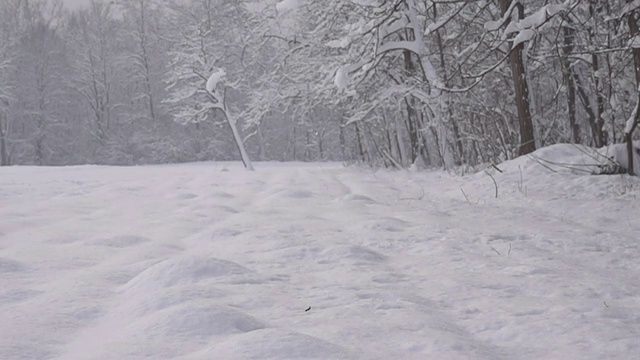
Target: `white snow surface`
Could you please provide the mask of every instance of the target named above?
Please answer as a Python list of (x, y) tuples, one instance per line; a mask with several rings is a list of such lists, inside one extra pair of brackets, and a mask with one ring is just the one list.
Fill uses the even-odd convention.
[[(344, 168), (341, 164), (257, 163), (255, 172), (246, 172), (238, 162), (129, 167), (0, 167), (0, 359), (573, 359), (631, 359), (640, 354), (640, 227), (638, 220), (640, 180), (626, 176), (591, 176), (582, 171), (594, 162), (587, 148), (559, 144), (505, 163), (473, 175), (459, 176), (441, 171), (419, 172)], [(496, 179), (498, 198), (490, 175)]]

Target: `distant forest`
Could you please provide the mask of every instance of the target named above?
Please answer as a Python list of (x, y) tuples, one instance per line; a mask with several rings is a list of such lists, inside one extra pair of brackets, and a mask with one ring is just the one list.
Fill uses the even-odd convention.
[(554, 143), (573, 143), (599, 147), (632, 139), (638, 122), (640, 72), (639, 1), (563, 0), (497, 1), (430, 0), (139, 0), (93, 1), (88, 7), (70, 12), (60, 1), (34, 0), (0, 1), (0, 159), (2, 165), (142, 164), (241, 159), (229, 123), (237, 125), (242, 142), (252, 160), (305, 161), (340, 161), (384, 167), (457, 167), (500, 162)]

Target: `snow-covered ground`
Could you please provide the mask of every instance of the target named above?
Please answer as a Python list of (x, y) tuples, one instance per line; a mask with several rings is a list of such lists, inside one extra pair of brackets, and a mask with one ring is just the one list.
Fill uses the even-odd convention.
[[(537, 151), (534, 156), (512, 160), (488, 171), (497, 183), (485, 172), (461, 177), (442, 172), (395, 171), (345, 168), (339, 164), (257, 164), (257, 172), (246, 172), (239, 164), (219, 163), (132, 167), (87, 166), (58, 168), (18, 167), (0, 168), (0, 359), (487, 359), (628, 359), (640, 357), (640, 180), (626, 176), (589, 176), (581, 171), (590, 160), (580, 148), (559, 145)], [(581, 164), (571, 170), (559, 163)]]

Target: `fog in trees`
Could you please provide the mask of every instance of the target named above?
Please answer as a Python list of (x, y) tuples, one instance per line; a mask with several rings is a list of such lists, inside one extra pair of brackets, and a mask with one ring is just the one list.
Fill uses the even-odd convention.
[[(639, 5), (637, 1), (541, 1), (304, 0), (92, 0), (88, 6), (68, 9), (60, 1), (17, 0), (0, 2), (0, 160), (2, 165), (142, 164), (241, 159), (241, 151), (246, 150), (245, 160), (338, 161), (388, 167), (449, 167), (500, 162), (554, 143), (569, 142), (598, 147), (636, 139), (640, 46), (638, 38)], [(225, 74), (214, 86), (206, 87), (214, 74)]]

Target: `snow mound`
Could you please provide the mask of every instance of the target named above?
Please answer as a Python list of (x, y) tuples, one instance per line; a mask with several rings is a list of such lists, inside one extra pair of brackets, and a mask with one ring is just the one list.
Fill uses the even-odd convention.
[(244, 274), (250, 272), (248, 269), (234, 262), (214, 258), (194, 257), (183, 257), (185, 258), (169, 259), (156, 264), (148, 268), (124, 285), (123, 290), (128, 291), (136, 290), (143, 291), (182, 284), (194, 283), (204, 279), (233, 275)]
[[(523, 175), (532, 175), (542, 172), (548, 172), (565, 174), (586, 175), (599, 173), (602, 167), (613, 162), (625, 167), (627, 166), (627, 155), (626, 144), (614, 144), (600, 149), (596, 149), (581, 145), (569, 144), (557, 144), (539, 149), (534, 152), (500, 164), (498, 168), (506, 172), (522, 171)], [(634, 164), (640, 170), (640, 157)], [(640, 144), (636, 144), (635, 147), (640, 147)]]
[(529, 175), (533, 176), (539, 173), (544, 173), (589, 174), (597, 169), (604, 159), (603, 156), (594, 149), (582, 145), (562, 144), (557, 144), (539, 149), (532, 153), (504, 162), (497, 167), (505, 173), (521, 172), (525, 175)]
[(354, 203), (375, 204), (379, 203), (366, 195), (354, 194), (348, 194), (339, 199), (343, 202)]
[[(580, 145), (568, 144), (557, 144), (539, 149), (532, 153), (504, 162), (475, 175), (475, 181), (469, 184), (476, 185), (476, 190), (467, 185), (464, 189), (465, 193), (475, 196), (495, 196), (495, 188), (498, 187), (498, 196), (506, 194), (520, 194), (526, 197), (549, 198), (553, 199), (562, 198), (599, 198), (610, 197), (623, 187), (628, 190), (640, 184), (639, 180), (635, 178), (615, 176), (596, 176), (607, 164), (611, 164), (611, 157), (619, 159), (623, 144), (615, 145), (600, 149), (596, 149)], [(477, 192), (482, 187), (482, 195)]]
[[(205, 300), (193, 300), (139, 317), (119, 317), (123, 314), (112, 313), (96, 327), (75, 336), (74, 341), (68, 345), (65, 354), (60, 359), (156, 359), (178, 358), (178, 355), (200, 350), (204, 344), (210, 341), (220, 342), (226, 338), (266, 328), (265, 324), (252, 316), (224, 305), (212, 304)], [(200, 358), (212, 358), (209, 356)]]
[[(604, 148), (599, 150), (599, 152), (603, 157), (607, 159), (611, 159), (610, 163), (604, 162), (605, 168), (607, 170), (615, 170), (619, 168), (626, 169), (628, 168), (628, 152), (626, 144), (616, 144)], [(636, 173), (640, 172), (640, 156), (633, 156), (634, 160), (634, 170)], [(634, 146), (636, 150), (636, 154), (640, 155), (640, 142), (634, 142)]]
[(384, 255), (376, 251), (366, 247), (360, 246), (340, 246), (338, 247), (332, 247), (323, 251), (319, 255), (319, 259), (318, 263), (325, 264), (337, 264), (344, 263), (346, 259), (354, 261), (358, 265), (374, 264), (385, 262), (388, 258)]
[(204, 338), (214, 336), (220, 336), (243, 333), (265, 328), (264, 323), (249, 315), (228, 307), (220, 305), (202, 304), (183, 304), (152, 313), (153, 314), (131, 324), (126, 332), (134, 334), (145, 334), (145, 337), (156, 338), (188, 338), (195, 337)]
[(191, 287), (185, 286), (166, 288), (161, 291), (149, 292), (141, 294), (135, 297), (129, 297), (125, 299), (123, 303), (114, 309), (113, 313), (118, 315), (122, 318), (136, 318), (145, 316), (168, 308), (186, 303), (193, 299), (209, 300), (222, 298), (227, 295), (225, 292), (208, 286)]
[(294, 332), (275, 329), (265, 329), (235, 336), (217, 345), (212, 349), (198, 354), (191, 359), (205, 358), (214, 354), (217, 358), (232, 359), (349, 359), (356, 358), (344, 348), (316, 337)]

